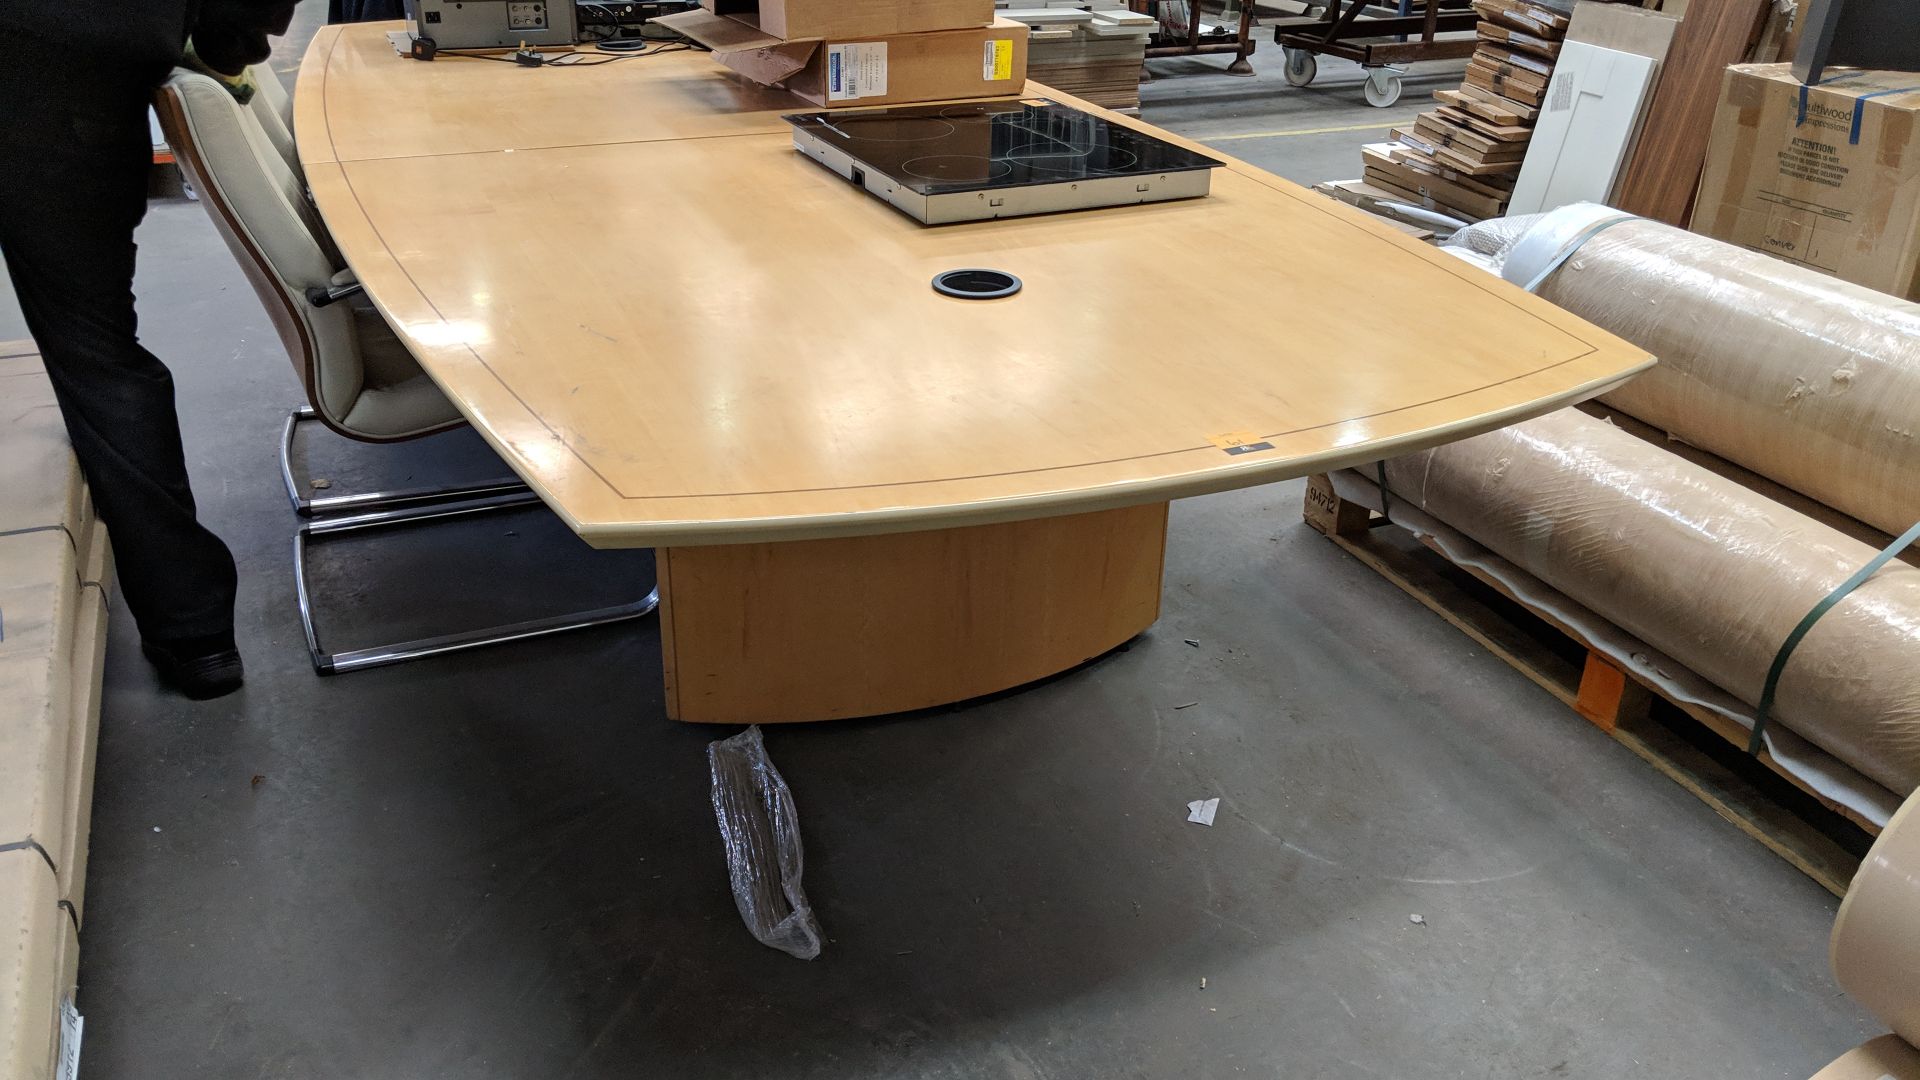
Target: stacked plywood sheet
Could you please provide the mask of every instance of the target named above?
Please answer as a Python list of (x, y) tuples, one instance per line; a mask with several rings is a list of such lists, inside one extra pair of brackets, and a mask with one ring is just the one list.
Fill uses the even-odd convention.
[(1413, 124), (1393, 130), (1393, 141), (1368, 145), (1362, 150), (1365, 183), (1446, 216), (1470, 222), (1503, 215), (1526, 152), (1569, 21), (1568, 13), (1536, 0), (1473, 0), (1481, 19), (1477, 28), (1479, 43), (1459, 89), (1435, 91), (1438, 106), (1419, 116)]
[(1315, 191), (1358, 208), (1390, 227), (1422, 241), (1433, 241), (1436, 233), (1415, 220), (1409, 220), (1406, 211), (1399, 205), (1405, 202), (1404, 198), (1369, 184), (1362, 180), (1327, 181), (1313, 186)]
[(1137, 114), (1139, 103), (1139, 83), (1148, 40), (1157, 25), (1154, 17), (1129, 11), (1117, 0), (1080, 1), (1069, 5), (1000, 6), (999, 15), (1029, 25), (1028, 75), (1032, 80), (1107, 108)]

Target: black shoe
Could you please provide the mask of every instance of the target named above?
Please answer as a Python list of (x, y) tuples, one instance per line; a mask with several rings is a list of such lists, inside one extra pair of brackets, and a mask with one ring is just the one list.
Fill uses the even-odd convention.
[(240, 688), (244, 680), (243, 664), (232, 639), (231, 635), (167, 642), (142, 640), (143, 653), (156, 668), (164, 681), (192, 700), (205, 700), (223, 696)]

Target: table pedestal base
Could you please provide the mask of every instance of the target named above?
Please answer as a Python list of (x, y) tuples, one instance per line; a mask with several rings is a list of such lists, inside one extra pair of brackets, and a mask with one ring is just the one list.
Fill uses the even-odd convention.
[(1168, 504), (1160, 503), (1070, 516), (924, 532), (796, 542), (662, 549), (657, 552), (667, 713), (676, 720), (707, 723), (779, 723), (870, 716), (952, 703), (1018, 686), (1073, 667), (1129, 640), (1156, 620), (1159, 612)]

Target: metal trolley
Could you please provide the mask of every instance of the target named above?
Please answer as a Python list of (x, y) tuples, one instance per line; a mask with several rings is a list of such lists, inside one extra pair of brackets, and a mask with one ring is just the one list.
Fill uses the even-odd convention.
[[(1236, 32), (1228, 34), (1202, 35), (1201, 0), (1190, 0), (1187, 33), (1183, 39), (1169, 39), (1164, 35), (1156, 33), (1146, 52), (1147, 59), (1203, 54), (1236, 54), (1225, 70), (1232, 75), (1249, 76), (1255, 74), (1248, 58), (1257, 48), (1252, 36), (1255, 0), (1242, 0)], [(1157, 15), (1160, 0), (1132, 0), (1129, 6), (1132, 10)]]
[(1472, 55), (1477, 43), (1474, 38), (1436, 40), (1439, 33), (1474, 30), (1479, 19), (1466, 0), (1417, 0), (1423, 10), (1415, 13), (1416, 0), (1400, 0), (1397, 9), (1366, 0), (1327, 0), (1325, 12), (1319, 19), (1308, 22), (1296, 21), (1275, 26), (1275, 41), (1284, 49), (1286, 81), (1295, 86), (1308, 86), (1317, 74), (1317, 55), (1331, 55), (1353, 60), (1368, 70), (1363, 93), (1368, 104), (1383, 108), (1393, 105), (1401, 97), (1403, 68), (1397, 65), (1424, 60), (1462, 58)]

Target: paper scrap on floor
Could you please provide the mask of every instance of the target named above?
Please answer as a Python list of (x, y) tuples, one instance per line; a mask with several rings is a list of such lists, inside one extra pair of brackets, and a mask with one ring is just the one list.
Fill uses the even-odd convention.
[(1187, 805), (1190, 812), (1187, 820), (1211, 827), (1221, 798), (1216, 797), (1207, 799), (1190, 801)]

